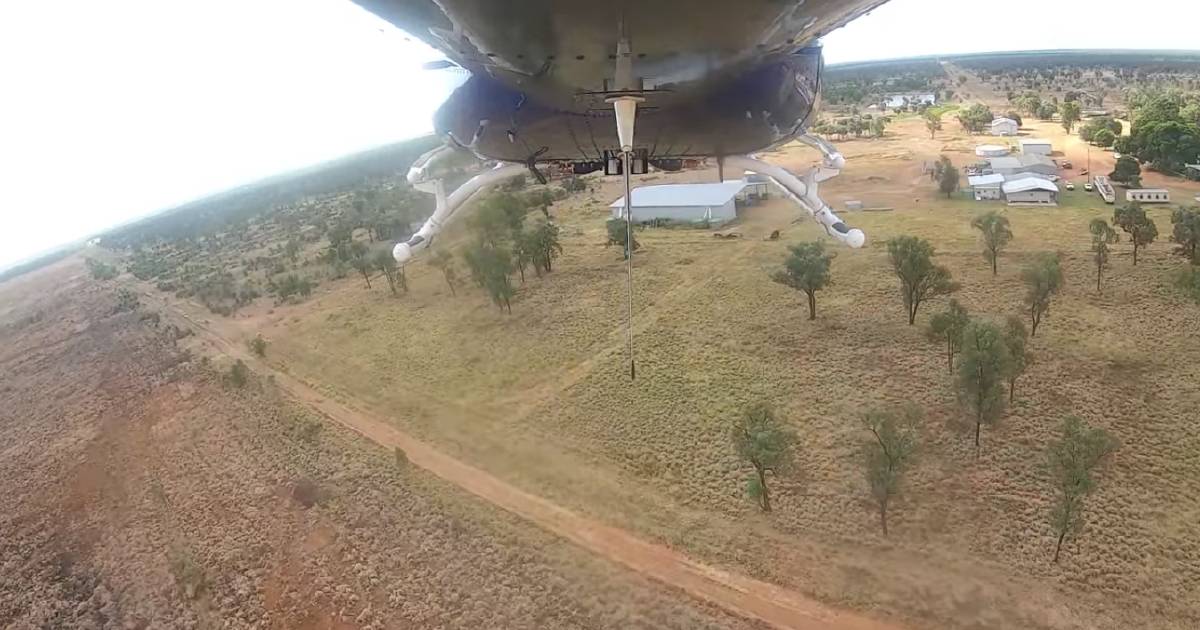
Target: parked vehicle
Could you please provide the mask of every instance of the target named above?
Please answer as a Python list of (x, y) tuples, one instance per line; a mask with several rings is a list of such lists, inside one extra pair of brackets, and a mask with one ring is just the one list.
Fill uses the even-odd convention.
[(1088, 192), (1093, 192), (1094, 188), (1092, 183), (1089, 182), (1084, 184), (1084, 190)]
[(1060, 166), (1064, 169), (1073, 169), (1073, 165), (1071, 161), (1067, 160), (1064, 160)]
[(1073, 191), (1075, 190), (1075, 186), (1073, 182), (1067, 182), (1065, 186), (1067, 191)]

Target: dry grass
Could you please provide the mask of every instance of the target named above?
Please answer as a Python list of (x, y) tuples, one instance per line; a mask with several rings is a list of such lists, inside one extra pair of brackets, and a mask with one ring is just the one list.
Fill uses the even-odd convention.
[(83, 279), (81, 260), (73, 259), (3, 287), (0, 296), (15, 319), (40, 309), (46, 316), (18, 331), (0, 328), (0, 498), (0, 628), (268, 628), (308, 630), (358, 628), (751, 628), (755, 626), (618, 568), (412, 467), (396, 465), (396, 457), (343, 428), (330, 425), (315, 434), (307, 428), (321, 421), (262, 381), (232, 393), (221, 387), (217, 374), (174, 346), (174, 336), (139, 321), (135, 313), (111, 315), (112, 289)]
[[(601, 247), (605, 203), (616, 196), (615, 182), (605, 183), (594, 204), (575, 198), (555, 208), (568, 234), (565, 258), (552, 275), (522, 287), (511, 316), (501, 315), (474, 289), (451, 298), (436, 275), (418, 267), (411, 294), (398, 302), (351, 282), (311, 305), (279, 309), (270, 332), (273, 360), (336, 394), (373, 404), (409, 430), (493, 471), (583, 511), (638, 529), (717, 562), (806, 589), (818, 596), (915, 621), (915, 627), (1192, 628), (1200, 624), (1200, 440), (1193, 430), (1200, 398), (1199, 310), (1172, 292), (1169, 272), (1178, 266), (1165, 242), (1153, 245), (1135, 269), (1121, 244), (1103, 295), (1095, 295), (1086, 224), (1112, 211), (1080, 191), (1059, 209), (1008, 209), (1016, 238), (993, 279), (968, 222), (985, 205), (937, 198), (919, 166), (960, 139), (929, 139), (917, 120), (898, 123), (890, 140), (846, 143), (851, 169), (827, 187), (831, 200), (858, 199), (897, 211), (846, 215), (872, 242), (862, 251), (837, 250), (833, 286), (818, 296), (819, 320), (806, 322), (801, 296), (769, 281), (767, 272), (781, 262), (787, 244), (819, 237), (811, 224), (788, 226), (793, 211), (780, 201), (747, 212), (741, 241), (717, 242), (704, 232), (661, 230), (639, 234), (646, 251), (636, 258), (638, 381), (624, 377), (624, 279), (618, 251)], [(957, 296), (976, 315), (999, 318), (1021, 310), (1020, 267), (1038, 251), (1062, 251), (1068, 283), (1032, 345), (1038, 360), (1020, 384), (1016, 406), (995, 430), (986, 430), (980, 459), (975, 459), (938, 348), (906, 324), (882, 242), (899, 233), (929, 238), (964, 288)], [(1067, 413), (1114, 432), (1124, 445), (1089, 500), (1087, 529), (1056, 567), (1048, 562), (1053, 543), (1046, 519), (1051, 490), (1040, 463), (1044, 446)], [(873, 405), (914, 402), (926, 410), (921, 457), (892, 516), (893, 537), (879, 537), (854, 454), (860, 439), (855, 416)], [(746, 470), (733, 458), (726, 434), (731, 415), (759, 399), (771, 402), (789, 418), (802, 438), (798, 468), (779, 484), (776, 512), (764, 519), (742, 495)], [(797, 167), (812, 160), (812, 154), (789, 148), (771, 159)], [(781, 243), (760, 240), (775, 227), (785, 232)], [(917, 324), (925, 323), (941, 301), (924, 306)], [(1155, 210), (1161, 233), (1169, 225), (1166, 210)]]

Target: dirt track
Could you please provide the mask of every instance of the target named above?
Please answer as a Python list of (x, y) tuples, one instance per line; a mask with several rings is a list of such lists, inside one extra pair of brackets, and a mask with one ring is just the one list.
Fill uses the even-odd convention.
[[(198, 334), (224, 354), (245, 361), (261, 373), (271, 375), (278, 387), (332, 421), (344, 426), (389, 449), (401, 448), (411, 462), (481, 498), (599, 555), (733, 613), (781, 628), (800, 630), (899, 630), (901, 626), (830, 608), (795, 591), (702, 564), (666, 547), (645, 541), (624, 530), (602, 524), (565, 509), (542, 498), (523, 491), (477, 468), (455, 459), (396, 429), (384, 419), (366, 410), (354, 408), (328, 399), (308, 384), (257, 359), (239, 344), (228, 339), (176, 306), (166, 303), (169, 307), (196, 328)], [(146, 291), (146, 298), (164, 302), (162, 297)]]

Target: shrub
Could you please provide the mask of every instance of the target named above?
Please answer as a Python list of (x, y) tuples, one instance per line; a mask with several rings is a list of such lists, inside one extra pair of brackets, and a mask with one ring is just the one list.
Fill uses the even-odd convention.
[(269, 343), (259, 334), (248, 342), (249, 347), (254, 354), (259, 357), (265, 357), (266, 350)]

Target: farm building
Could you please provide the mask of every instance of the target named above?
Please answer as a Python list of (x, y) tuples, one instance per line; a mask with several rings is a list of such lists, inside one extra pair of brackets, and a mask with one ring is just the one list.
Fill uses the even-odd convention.
[(1168, 190), (1164, 189), (1131, 189), (1126, 192), (1126, 197), (1127, 201), (1145, 203), (1170, 203), (1170, 194)]
[(994, 119), (991, 123), (991, 135), (996, 136), (1015, 136), (1020, 128), (1018, 124), (1015, 120), (1008, 118), (1002, 117)]
[(988, 158), (991, 157), (1000, 157), (1007, 156), (1010, 152), (1010, 148), (1003, 145), (986, 144), (977, 146), (975, 150), (975, 154), (980, 157)]
[(1001, 157), (988, 159), (990, 170), (994, 173), (1010, 176), (1026, 173), (1039, 175), (1047, 177), (1057, 175), (1059, 169), (1054, 161), (1042, 155), (1018, 155), (1016, 156)]
[(1056, 205), (1059, 190), (1056, 185), (1048, 180), (1033, 175), (1005, 182), (1001, 188), (1007, 203), (1011, 205), (1019, 204), (1038, 205)]
[[(716, 183), (675, 184), (637, 187), (632, 190), (632, 215), (635, 222), (662, 220), (685, 223), (709, 222), (713, 224), (723, 224), (736, 218), (736, 198), (748, 184), (743, 179)], [(621, 218), (624, 211), (625, 198), (621, 197), (609, 205), (614, 218)]]
[(1053, 151), (1052, 144), (1050, 140), (1034, 139), (1024, 139), (1019, 141), (1022, 154), (1029, 155), (1040, 155), (1049, 156)]
[(1001, 174), (988, 174), (990, 175), (969, 176), (968, 183), (975, 201), (992, 200), (998, 200), (1002, 198), (1001, 190), (1002, 186), (1005, 181), (1005, 176)]

